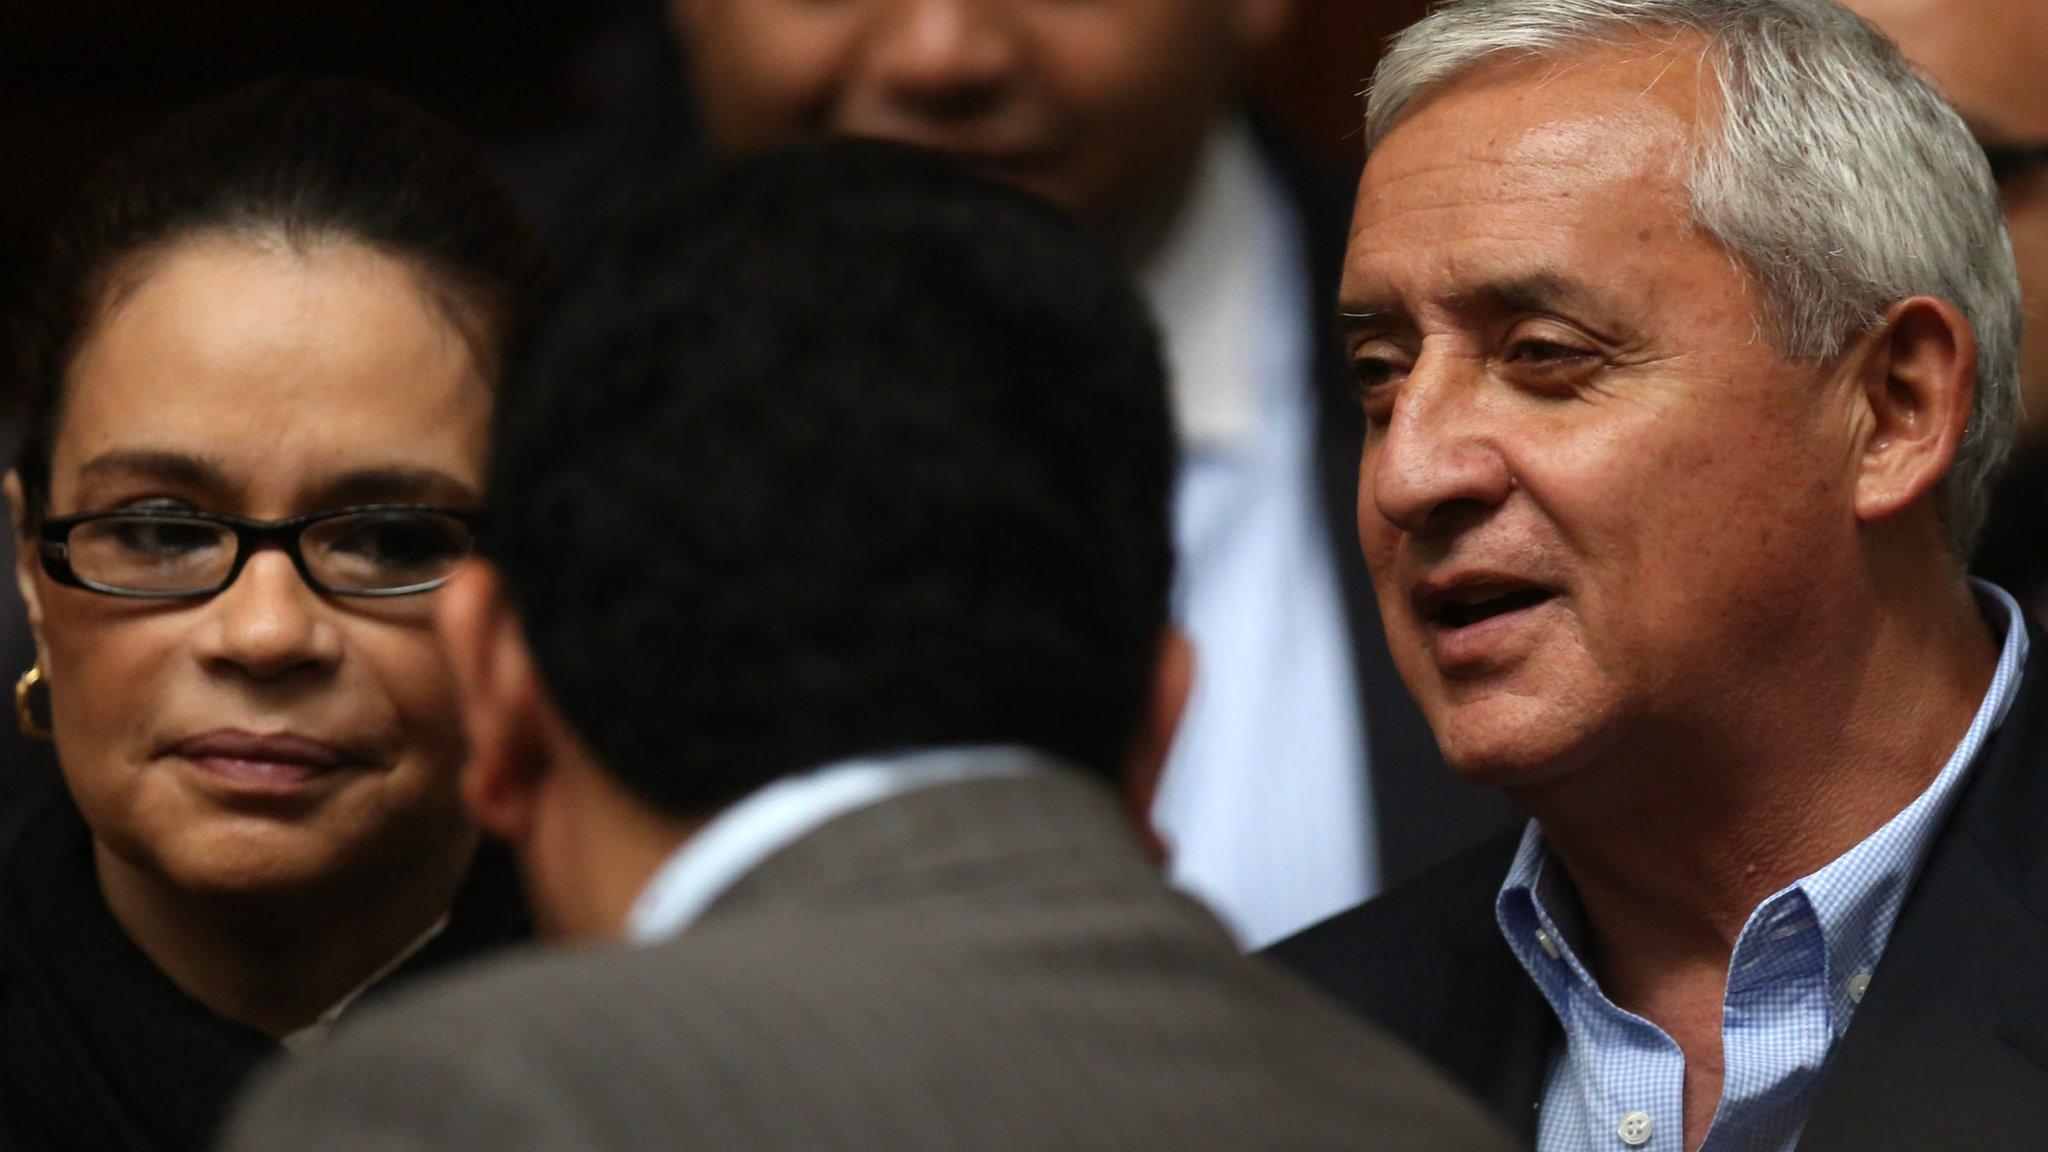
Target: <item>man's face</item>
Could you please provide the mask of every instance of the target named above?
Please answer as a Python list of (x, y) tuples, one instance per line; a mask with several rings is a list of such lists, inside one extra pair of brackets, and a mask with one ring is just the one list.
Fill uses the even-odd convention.
[[(1896, 40), (1904, 54), (1928, 75), (1988, 147), (2048, 146), (2048, 5), (2038, 0), (1848, 0), (1848, 5)], [(2028, 439), (2048, 443), (2048, 168), (2007, 179), (2001, 187), (2020, 276), (2025, 317), (2022, 376)]]
[(671, 0), (671, 13), (690, 62), (698, 107), (714, 145), (724, 151), (752, 150), (824, 133), (864, 135), (932, 146), (967, 157), (979, 170), (1051, 200), (1116, 235), (1143, 229), (1175, 205), (1208, 130), (1231, 101), (1244, 54), (1277, 30), (1287, 0)]
[(1856, 571), (1852, 388), (1784, 358), (1760, 335), (1756, 298), (1723, 250), (1692, 226), (1677, 167), (1692, 140), (1702, 82), (1695, 47), (1664, 56), (1599, 52), (1558, 65), (1500, 66), (1460, 79), (1412, 108), (1371, 156), (1361, 183), (1342, 292), (1348, 345), (1370, 423), (1360, 472), (1359, 527), (1396, 660), (1453, 766), (1468, 777), (1507, 787), (1543, 785), (1624, 748), (1715, 737), (1729, 717), (1744, 717), (1796, 661), (1786, 650), (1829, 580)]

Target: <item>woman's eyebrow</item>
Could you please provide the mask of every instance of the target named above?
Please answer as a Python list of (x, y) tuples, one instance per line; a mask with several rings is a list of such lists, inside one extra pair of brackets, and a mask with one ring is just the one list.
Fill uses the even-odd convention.
[(351, 470), (321, 482), (311, 493), (315, 503), (328, 506), (374, 503), (435, 503), (467, 508), (481, 505), (481, 494), (474, 486), (438, 469), (406, 466), (387, 466)]
[(223, 493), (230, 487), (220, 464), (209, 459), (175, 451), (156, 449), (116, 449), (96, 455), (81, 466), (81, 477), (85, 479), (131, 477), (145, 479), (209, 493)]

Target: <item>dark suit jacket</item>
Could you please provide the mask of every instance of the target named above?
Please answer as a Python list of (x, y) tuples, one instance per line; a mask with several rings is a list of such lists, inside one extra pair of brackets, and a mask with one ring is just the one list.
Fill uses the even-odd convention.
[(932, 786), (837, 819), (769, 859), (673, 941), (646, 949), (522, 958), (358, 1024), (318, 1055), (292, 1062), (256, 1095), (225, 1146), (234, 1152), (619, 1151), (660, 1149), (1245, 1150), (1499, 1149), (1508, 1145), (1477, 1108), (1405, 1050), (1259, 961), (1239, 956), (1226, 932), (1194, 903), (1169, 892), (1137, 849), (1110, 794), (1077, 776), (1053, 773)]
[[(2013, 709), (1983, 751), (1903, 908), (1869, 991), (1829, 1062), (1800, 1152), (2034, 1149), (2048, 1147), (2048, 638), (2031, 625), (2032, 646)], [(1527, 1137), (1534, 1136), (1547, 1059), (1562, 1034), (1546, 1002), (1508, 948), (1494, 921), (1494, 897), (1511, 861), (1515, 842), (1509, 838), (1468, 853), (1409, 887), (1283, 941), (1268, 953), (1422, 1050)]]
[(1304, 383), (1314, 394), (1316, 418), (1315, 460), (1323, 515), (1340, 579), (1365, 726), (1383, 887), (1392, 889), (1448, 857), (1513, 825), (1513, 810), (1496, 794), (1462, 781), (1444, 767), (1434, 738), (1394, 667), (1358, 538), (1356, 511), (1364, 424), (1352, 377), (1335, 326), (1337, 297), (1352, 210), (1352, 185), (1312, 171), (1268, 129), (1260, 127), (1261, 150), (1287, 187), (1303, 225), (1313, 283), (1311, 315), (1314, 376)]

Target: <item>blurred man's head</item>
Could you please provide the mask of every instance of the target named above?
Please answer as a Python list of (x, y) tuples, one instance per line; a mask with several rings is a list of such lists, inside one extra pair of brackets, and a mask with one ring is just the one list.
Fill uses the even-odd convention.
[(1543, 785), (1645, 745), (1740, 752), (1828, 662), (1868, 651), (1886, 614), (1967, 606), (1960, 572), (2010, 435), (2016, 399), (2016, 292), (1989, 172), (1963, 124), (1878, 36), (1825, 0), (1480, 0), (1450, 5), (1400, 37), (1379, 68), (1368, 114), (1369, 145), (1342, 291), (1347, 340), (1369, 420), (1358, 517), (1395, 657), (1455, 768), (1506, 785)]
[(1175, 206), (1211, 127), (1233, 102), (1247, 55), (1277, 34), (1291, 0), (669, 0), (673, 22), (689, 59), (695, 101), (713, 145), (729, 152), (748, 151), (829, 133), (877, 137), (936, 147), (966, 157), (984, 174), (1040, 194), (1119, 238), (1138, 242)]
[(1849, 0), (1848, 4), (1897, 41), (1904, 55), (1923, 70), (1961, 114), (1993, 156), (2018, 266), (2027, 318), (2022, 368), (2027, 440), (2037, 445), (2048, 441), (2048, 4), (2038, 0)]
[(1169, 499), (1175, 458), (1161, 366), (1146, 315), (1110, 259), (1030, 199), (892, 146), (841, 143), (756, 159), (694, 191), (652, 200), (615, 226), (571, 269), (508, 378), (495, 427), (492, 510), (483, 535), (499, 576), (476, 567), (448, 586), (443, 620), (464, 694), (472, 752), (467, 794), (486, 827), (523, 848), (543, 914), (556, 929), (584, 935), (607, 927), (578, 917), (593, 848), (576, 826), (601, 782), (632, 821), (681, 829), (779, 777), (846, 757), (954, 745), (1029, 745), (1105, 778), (1152, 770), (1168, 744), (1186, 669), (1168, 635)]

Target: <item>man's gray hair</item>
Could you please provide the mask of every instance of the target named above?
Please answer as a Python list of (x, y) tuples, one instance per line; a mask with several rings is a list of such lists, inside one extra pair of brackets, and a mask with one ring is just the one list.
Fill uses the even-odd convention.
[(1941, 495), (1941, 513), (1954, 553), (1967, 559), (1984, 520), (1992, 486), (2011, 444), (2019, 418), (2019, 302), (2015, 268), (1989, 166), (1966, 125), (1881, 35), (1830, 0), (1453, 0), (1395, 38), (1374, 74), (1366, 112), (1367, 147), (1377, 146), (1417, 96), (1482, 64), (1522, 59), (1557, 60), (1601, 48), (1656, 47), (1698, 36), (1722, 97), (1719, 130), (1704, 132), (1687, 175), (1693, 218), (1731, 253), (1759, 288), (1765, 335), (1786, 355), (1814, 362), (1831, 361), (1896, 302), (1921, 293), (1947, 300), (1967, 318), (1980, 344), (1974, 409)]

